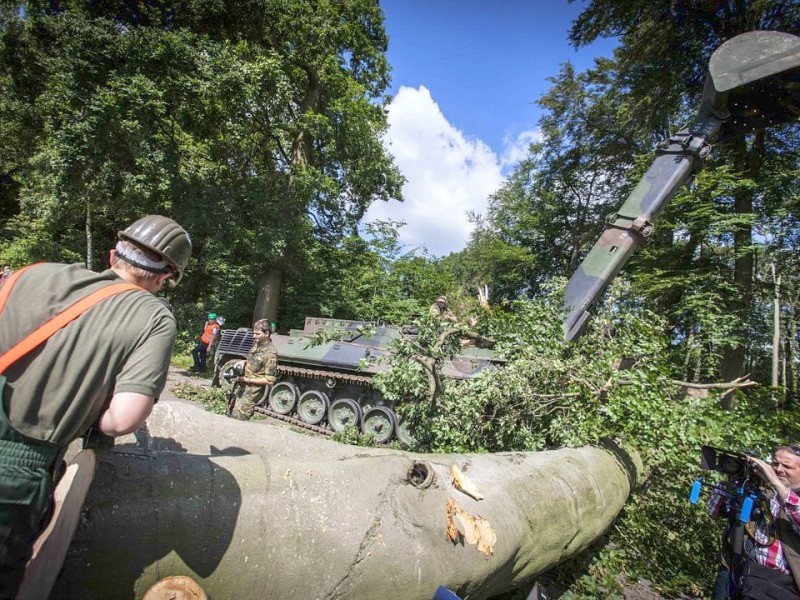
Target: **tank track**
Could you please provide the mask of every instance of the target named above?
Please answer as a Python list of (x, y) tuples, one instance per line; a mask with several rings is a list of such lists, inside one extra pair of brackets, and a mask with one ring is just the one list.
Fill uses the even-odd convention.
[(342, 382), (368, 386), (372, 387), (372, 378), (368, 376), (363, 376), (331, 371), (325, 371), (314, 369), (309, 369), (284, 365), (278, 365), (277, 369), (279, 374), (289, 375), (299, 377), (318, 379), (334, 379)]
[(277, 413), (272, 410), (268, 407), (257, 405), (254, 410), (261, 414), (283, 421), (310, 431), (328, 436), (333, 435), (334, 431), (329, 427), (321, 427), (307, 423), (296, 417)]

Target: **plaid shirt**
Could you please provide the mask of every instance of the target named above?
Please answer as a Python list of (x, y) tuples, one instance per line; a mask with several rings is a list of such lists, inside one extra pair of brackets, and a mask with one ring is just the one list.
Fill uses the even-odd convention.
[[(753, 538), (756, 543), (753, 546), (753, 551), (749, 553), (752, 559), (764, 566), (787, 574), (791, 574), (790, 570), (782, 549), (782, 543), (775, 537), (773, 543), (769, 543), (770, 536), (774, 537), (774, 527), (761, 518), (756, 524)], [(770, 500), (770, 509), (773, 517), (777, 518), (782, 506), (795, 531), (800, 533), (800, 496), (791, 489), (783, 505), (776, 494)], [(730, 510), (729, 501), (731, 496), (722, 486), (716, 485), (708, 501), (708, 511), (713, 516), (718, 516)]]

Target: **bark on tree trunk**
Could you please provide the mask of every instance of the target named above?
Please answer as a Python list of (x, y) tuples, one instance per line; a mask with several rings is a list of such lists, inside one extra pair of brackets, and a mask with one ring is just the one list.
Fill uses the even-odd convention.
[[(752, 305), (753, 289), (754, 255), (752, 248), (752, 227), (750, 223), (742, 222), (735, 226), (733, 233), (735, 257), (733, 279), (739, 294), (733, 305), (734, 313), (739, 314), (744, 327), (746, 327)], [(756, 135), (749, 155), (745, 139), (737, 140), (734, 146), (736, 170), (746, 173), (758, 170), (764, 143), (764, 134), (761, 132)], [(741, 344), (724, 353), (721, 369), (722, 380), (731, 380), (743, 374), (745, 361), (745, 346)], [(750, 215), (753, 210), (753, 191), (746, 189), (736, 190), (734, 197), (734, 212), (738, 215)], [(742, 338), (747, 340), (746, 331), (742, 330)]]
[(276, 321), (278, 312), (280, 297), (280, 292), (283, 273), (281, 269), (275, 267), (264, 273), (259, 277), (256, 303), (253, 318), (254, 322), (260, 319), (266, 319), (272, 322)]
[(94, 248), (92, 228), (93, 219), (92, 218), (91, 207), (87, 201), (86, 210), (85, 226), (86, 246), (86, 268), (93, 271), (94, 253)]
[[(294, 255), (296, 240), (290, 237), (286, 239), (287, 247), (283, 255), (282, 267), (273, 266), (270, 270), (259, 275), (259, 285), (253, 319), (265, 318), (271, 321), (276, 321), (280, 302), (280, 290), (284, 269)], [(311, 161), (309, 155), (312, 142), (311, 132), (299, 126), (294, 135), (291, 152), (291, 169), (288, 183), (289, 209), (285, 217), (291, 222), (298, 221), (304, 217), (304, 211), (299, 206), (294, 196), (296, 192), (296, 174), (304, 170)], [(305, 66), (305, 70), (308, 78), (304, 96), (299, 105), (299, 114), (312, 113), (318, 110), (320, 104), (321, 84), (320, 76), (312, 66)]]
[(780, 297), (781, 275), (777, 273), (777, 269), (774, 260), (771, 266), (774, 284), (773, 303), (773, 329), (772, 352), (772, 386), (776, 388), (779, 384), (780, 360), (781, 325), (780, 322)]
[(798, 377), (797, 368), (795, 364), (798, 351), (796, 339), (798, 335), (795, 316), (794, 303), (789, 304), (789, 312), (787, 320), (788, 330), (788, 350), (785, 359), (785, 363), (788, 367), (788, 381), (787, 386), (788, 390), (786, 402), (788, 408), (794, 405), (798, 388)]
[[(76, 536), (53, 597), (140, 598), (151, 585), (165, 576), (185, 575), (197, 581), (210, 597), (246, 599), (391, 598), (430, 600), (439, 584), (472, 599), (487, 598), (503, 592), (585, 549), (611, 525), (643, 472), (638, 456), (614, 445), (531, 453), (480, 455), (424, 455), (381, 449), (354, 448), (285, 430), (260, 422), (243, 423), (208, 413), (186, 402), (160, 402), (149, 421), (149, 432), (138, 432), (138, 443), (122, 443), (104, 456), (87, 502), (84, 521)], [(456, 464), (485, 499), (479, 501), (456, 488), (450, 476)]]

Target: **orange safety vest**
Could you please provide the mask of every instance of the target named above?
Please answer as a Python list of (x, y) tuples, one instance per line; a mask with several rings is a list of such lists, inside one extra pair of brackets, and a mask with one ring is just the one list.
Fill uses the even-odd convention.
[(211, 343), (213, 338), (218, 330), (219, 324), (214, 320), (212, 320), (207, 322), (205, 326), (204, 331), (200, 338), (201, 342), (207, 345)]

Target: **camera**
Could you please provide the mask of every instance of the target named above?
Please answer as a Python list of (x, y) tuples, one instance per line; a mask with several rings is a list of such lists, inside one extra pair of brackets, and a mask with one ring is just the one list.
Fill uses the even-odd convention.
[[(763, 497), (763, 481), (757, 474), (754, 467), (748, 460), (748, 456), (757, 456), (754, 452), (747, 451), (740, 453), (703, 445), (701, 449), (701, 468), (705, 471), (715, 471), (727, 477), (727, 482), (714, 484), (715, 490), (726, 498), (725, 503), (719, 510), (719, 516), (726, 515), (734, 520), (738, 514), (738, 523), (748, 523), (753, 512), (759, 510), (758, 503)], [(693, 482), (689, 500), (693, 504), (697, 504), (704, 481), (702, 477)]]
[(233, 383), (240, 377), (244, 374), (244, 370), (243, 366), (239, 362), (226, 369), (222, 372), (222, 376), (225, 381), (230, 384)]
[(747, 476), (752, 472), (752, 468), (747, 458), (748, 455), (727, 450), (723, 450), (708, 446), (702, 446), (701, 451), (701, 468), (704, 470), (713, 470), (733, 478), (739, 478)]
[(748, 460), (748, 456), (758, 456), (755, 452), (745, 450), (744, 453), (735, 452), (728, 450), (724, 450), (704, 445), (701, 449), (701, 468), (706, 471), (713, 470), (727, 476), (731, 479), (746, 479), (754, 475), (754, 469), (752, 464)]

